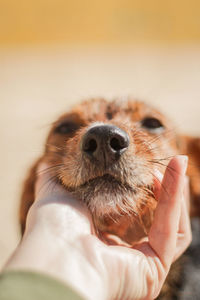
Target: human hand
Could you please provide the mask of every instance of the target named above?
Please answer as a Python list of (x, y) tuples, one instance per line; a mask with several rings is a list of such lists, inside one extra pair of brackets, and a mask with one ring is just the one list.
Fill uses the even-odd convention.
[(20, 245), (6, 267), (12, 269), (31, 269), (49, 274), (69, 284), (87, 299), (155, 299), (159, 293), (173, 261), (184, 252), (191, 240), (191, 233), (190, 224), (184, 197), (185, 175), (187, 164), (184, 157), (178, 156), (170, 161), (161, 185), (157, 187), (156, 192), (158, 203), (153, 223), (147, 239), (131, 248), (118, 245), (113, 246), (105, 244), (95, 235), (91, 217), (86, 207), (80, 202), (70, 196), (60, 185), (53, 183), (45, 184), (49, 179), (48, 174), (39, 175), (36, 187), (36, 200), (30, 210), (27, 219), (26, 232)]

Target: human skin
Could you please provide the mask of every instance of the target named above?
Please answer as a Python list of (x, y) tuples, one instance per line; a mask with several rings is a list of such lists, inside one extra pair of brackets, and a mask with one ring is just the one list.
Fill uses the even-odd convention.
[[(87, 299), (91, 300), (118, 299), (140, 299), (151, 300), (157, 297), (165, 280), (172, 262), (183, 253), (191, 241), (191, 231), (187, 205), (188, 196), (185, 175), (187, 164), (187, 156), (177, 156), (170, 161), (161, 184), (155, 186), (155, 192), (158, 202), (153, 223), (147, 238), (133, 247), (122, 245), (115, 240), (115, 245), (110, 245), (102, 241), (97, 237), (93, 228), (92, 219), (89, 212), (83, 203), (72, 198), (68, 192), (58, 184), (48, 184), (48, 175), (43, 172), (39, 172), (36, 188), (35, 201), (29, 211), (27, 219), (26, 230), (22, 240), (5, 267), (10, 270), (30, 270), (50, 275), (73, 287), (77, 292)], [(48, 166), (41, 165), (40, 170), (44, 169)]]

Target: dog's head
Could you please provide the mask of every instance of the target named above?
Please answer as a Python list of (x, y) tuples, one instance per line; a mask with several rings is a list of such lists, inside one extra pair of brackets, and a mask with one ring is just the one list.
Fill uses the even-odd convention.
[[(145, 229), (149, 226), (156, 204), (153, 192), (154, 183), (157, 179), (156, 174), (157, 170), (163, 173), (170, 158), (179, 153), (187, 153), (189, 144), (191, 148), (191, 140), (177, 135), (173, 125), (165, 116), (153, 108), (141, 102), (131, 100), (123, 101), (117, 100), (109, 102), (103, 99), (86, 101), (75, 107), (68, 113), (61, 116), (53, 125), (46, 142), (45, 151), (42, 160), (47, 161), (50, 166), (48, 170), (53, 180), (57, 180), (77, 198), (87, 204), (92, 214), (97, 228), (101, 231), (108, 231), (119, 235), (129, 242), (130, 230), (132, 235), (137, 222), (144, 225)], [(27, 182), (22, 200), (21, 213), (21, 222), (24, 227), (27, 211), (33, 201), (33, 197), (30, 201), (25, 200), (25, 194), (30, 193), (30, 185), (33, 193), (34, 187), (36, 164)], [(194, 189), (200, 189), (199, 185), (194, 184)], [(193, 173), (195, 168), (190, 168)], [(133, 224), (133, 218), (137, 221)], [(198, 174), (193, 174), (194, 178)]]

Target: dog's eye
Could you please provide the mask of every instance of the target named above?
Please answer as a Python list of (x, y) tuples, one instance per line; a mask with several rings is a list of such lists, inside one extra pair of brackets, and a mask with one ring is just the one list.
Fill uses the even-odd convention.
[(142, 127), (143, 127), (150, 130), (160, 129), (164, 128), (163, 124), (158, 119), (150, 117), (145, 118), (144, 121), (143, 119), (141, 123)]
[(64, 122), (66, 123), (62, 123), (58, 125), (55, 129), (55, 133), (64, 134), (62, 135), (66, 134), (70, 134), (73, 133), (77, 130), (78, 130), (80, 126), (77, 124), (70, 122)]

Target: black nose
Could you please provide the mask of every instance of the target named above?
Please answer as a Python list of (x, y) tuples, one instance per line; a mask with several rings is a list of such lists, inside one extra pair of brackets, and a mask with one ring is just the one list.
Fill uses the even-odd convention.
[(125, 152), (129, 145), (129, 137), (127, 133), (121, 129), (113, 125), (101, 124), (103, 125), (97, 125), (89, 129), (82, 138), (81, 149), (84, 154), (88, 155), (92, 158), (94, 158), (100, 162), (107, 162), (119, 159), (121, 155)]

